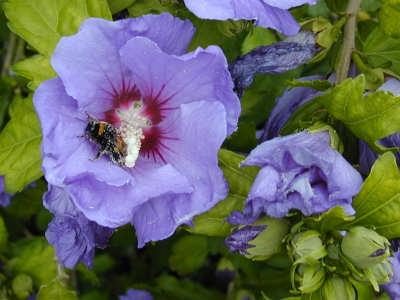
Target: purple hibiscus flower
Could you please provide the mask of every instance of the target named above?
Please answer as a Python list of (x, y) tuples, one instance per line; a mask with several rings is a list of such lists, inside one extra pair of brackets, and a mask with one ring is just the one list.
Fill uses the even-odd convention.
[(151, 300), (153, 299), (152, 295), (148, 292), (146, 291), (133, 289), (129, 289), (126, 294), (119, 297), (119, 300)]
[(287, 35), (294, 35), (299, 31), (300, 27), (287, 9), (305, 4), (315, 4), (318, 0), (184, 0), (186, 6), (190, 10), (197, 16), (200, 18), (208, 19), (225, 20), (229, 19), (238, 20), (255, 20), (255, 25), (267, 28), (272, 28)]
[(49, 190), (44, 197), (44, 204), (47, 209), (52, 212), (55, 216), (48, 226), (45, 236), (54, 247), (59, 261), (64, 267), (73, 268), (78, 262), (82, 262), (91, 268), (96, 246), (97, 248), (105, 248), (108, 240), (114, 230), (100, 226), (96, 223), (87, 219), (82, 213), (78, 211), (67, 193), (62, 188), (49, 186)]
[(390, 295), (391, 299), (396, 300), (400, 300), (400, 252), (396, 252), (393, 256), (388, 259), (390, 260), (393, 270), (393, 276), (389, 284), (383, 285), (384, 290)]
[(11, 196), (12, 195), (7, 194), (5, 191), (4, 181), (4, 177), (2, 176), (0, 176), (0, 206), (8, 206), (10, 204)]
[[(51, 62), (59, 77), (41, 84), (34, 96), (34, 103), (40, 119), (43, 133), (42, 151), (44, 175), (51, 185), (63, 188), (74, 205), (85, 217), (103, 227), (115, 228), (130, 222), (135, 226), (139, 247), (143, 247), (146, 242), (164, 239), (171, 235), (179, 225), (189, 223), (194, 216), (208, 210), (227, 195), (227, 186), (217, 162), (217, 153), (224, 139), (236, 129), (240, 108), (239, 100), (233, 91), (233, 84), (228, 69), (226, 59), (220, 48), (213, 46), (185, 54), (185, 50), (193, 35), (194, 29), (190, 22), (181, 20), (168, 14), (160, 14), (112, 22), (99, 19), (87, 19), (76, 35), (62, 38), (57, 46)], [(117, 148), (123, 144), (125, 149), (123, 165), (111, 162), (109, 152), (97, 159), (93, 159), (99, 151), (99, 146), (83, 136), (88, 125), (88, 115), (104, 122), (118, 132), (119, 146), (112, 144)], [(103, 128), (98, 125), (98, 133), (104, 133)]]
[(273, 217), (284, 217), (292, 209), (299, 209), (305, 216), (323, 212), (335, 206), (343, 206), (349, 214), (354, 212), (351, 206), (352, 197), (358, 193), (362, 183), (362, 177), (339, 153), (330, 147), (328, 132), (321, 132), (312, 134), (305, 131), (293, 135), (275, 138), (261, 144), (253, 150), (242, 164), (247, 166), (251, 165), (261, 167), (248, 196), (246, 205), (243, 213), (237, 212), (233, 213), (229, 221), (234, 224), (249, 224), (255, 221), (262, 212)]
[[(374, 163), (378, 157), (378, 154), (371, 149), (366, 142), (360, 140), (359, 147), (359, 153), (360, 161), (359, 159), (360, 166), (360, 170), (362, 174), (368, 175), (371, 168)], [(400, 81), (393, 78), (389, 78), (378, 90), (390, 92), (394, 95), (399, 96), (400, 94)], [(382, 146), (390, 148), (391, 147), (400, 147), (400, 133), (396, 133), (384, 138), (379, 141)], [(396, 156), (399, 167), (400, 165), (400, 151), (397, 151)]]

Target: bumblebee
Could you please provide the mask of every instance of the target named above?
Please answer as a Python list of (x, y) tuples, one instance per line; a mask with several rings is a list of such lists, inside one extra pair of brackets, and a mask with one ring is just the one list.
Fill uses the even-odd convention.
[(127, 154), (127, 146), (117, 128), (116, 128), (111, 124), (104, 121), (100, 121), (93, 117), (88, 115), (88, 123), (86, 127), (84, 136), (99, 147), (99, 151), (94, 159), (94, 160), (98, 159), (104, 155), (107, 155), (113, 163), (123, 166), (125, 162), (125, 158)]

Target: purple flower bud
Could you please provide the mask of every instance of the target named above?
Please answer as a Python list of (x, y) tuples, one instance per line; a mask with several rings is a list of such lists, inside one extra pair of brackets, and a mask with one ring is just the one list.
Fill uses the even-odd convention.
[(60, 188), (50, 186), (48, 191), (45, 195), (45, 206), (55, 215), (53, 219), (49, 224), (45, 235), (50, 244), (54, 246), (59, 262), (64, 266), (68, 268), (73, 268), (77, 263), (81, 262), (91, 267), (95, 252), (95, 248), (105, 248), (108, 240), (114, 231), (109, 228), (103, 227), (94, 222), (89, 220), (81, 213), (77, 210), (66, 191)]
[(313, 57), (317, 50), (313, 33), (303, 32), (297, 35), (296, 37), (267, 46), (262, 46), (255, 49), (236, 60), (233, 64), (230, 65), (230, 71), (234, 81), (236, 90), (239, 96), (242, 96), (244, 89), (250, 86), (253, 81), (254, 76), (258, 73), (276, 74), (285, 72), (296, 68), (305, 63)]
[(237, 252), (243, 255), (248, 254), (247, 250), (255, 246), (249, 243), (257, 237), (261, 232), (268, 227), (265, 225), (247, 225), (235, 231), (225, 239), (225, 244), (231, 252)]

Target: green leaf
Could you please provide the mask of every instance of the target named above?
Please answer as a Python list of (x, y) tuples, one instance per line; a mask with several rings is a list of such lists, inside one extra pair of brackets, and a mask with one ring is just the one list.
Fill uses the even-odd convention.
[(36, 180), (42, 176), (41, 165), (41, 156), (40, 152), (41, 132), (39, 122), (33, 107), (32, 98), (22, 99), (17, 97), (12, 103), (10, 110), (10, 120), (0, 134), (0, 174), (5, 176), (6, 191), (11, 194), (21, 191), (26, 185)]
[(240, 168), (239, 165), (244, 160), (244, 156), (235, 153), (225, 149), (221, 149), (219, 153), (219, 164), (229, 185), (229, 194), (227, 198), (219, 203), (213, 208), (207, 212), (194, 218), (192, 227), (186, 227), (187, 230), (193, 233), (202, 234), (210, 236), (225, 236), (229, 234), (231, 226), (226, 220), (232, 211), (242, 209), (248, 193), (258, 171), (258, 167), (246, 167)]
[(254, 27), (247, 35), (243, 42), (241, 49), (242, 54), (248, 53), (256, 47), (269, 45), (278, 41), (276, 35), (271, 30), (263, 28), (264, 27)]
[(400, 0), (382, 0), (383, 4), (380, 11), (379, 16), (379, 24), (384, 33), (392, 37), (396, 38), (400, 38), (400, 28), (399, 24), (400, 14)]
[(187, 280), (179, 280), (172, 276), (166, 275), (162, 275), (157, 279), (157, 283), (158, 287), (161, 291), (161, 295), (163, 296), (163, 299), (186, 300), (188, 299), (193, 300), (205, 300), (203, 299), (212, 300), (221, 300), (226, 298), (222, 294), (209, 288), (205, 288), (197, 283)]
[(246, 197), (255, 178), (259, 170), (259, 167), (240, 167), (240, 163), (246, 158), (241, 155), (225, 149), (221, 149), (219, 153), (219, 164), (229, 185), (229, 194), (239, 196)]
[(239, 121), (238, 128), (224, 143), (224, 147), (228, 148), (235, 151), (242, 152), (249, 152), (257, 146), (256, 127), (254, 123), (250, 122), (243, 122)]
[(3, 251), (5, 248), (7, 244), (8, 236), (7, 228), (6, 227), (3, 219), (0, 215), (0, 251)]
[(35, 90), (43, 81), (53, 78), (57, 75), (56, 74), (50, 64), (49, 59), (41, 55), (35, 55), (19, 62), (13, 65), (13, 71), (18, 75), (26, 78), (31, 81), (28, 86), (31, 90)]
[(143, 16), (141, 15), (148, 14), (157, 14), (168, 11), (167, 7), (163, 6), (160, 2), (159, 0), (136, 0), (133, 5), (131, 5), (128, 9), (129, 12), (131, 16), (136, 17)]
[(369, 34), (363, 46), (363, 54), (366, 58), (369, 64), (373, 68), (387, 68), (394, 72), (395, 74), (400, 75), (400, 39), (392, 38), (384, 34), (380, 28), (378, 27)]
[(245, 92), (242, 99), (242, 108), (241, 121), (246, 122), (253, 123), (257, 126), (263, 126), (269, 114), (275, 105), (275, 101), (284, 91), (288, 84), (287, 81), (299, 76), (301, 72), (301, 68), (281, 74), (273, 75), (263, 75), (265, 74), (256, 75), (254, 82), (252, 84)]
[(345, 124), (347, 128), (351, 130), (355, 136), (367, 142), (374, 150), (381, 152), (386, 149), (376, 141), (392, 134), (400, 131), (400, 97), (394, 97), (391, 93), (380, 91), (364, 95), (366, 82), (364, 76), (359, 76), (354, 79), (347, 79), (339, 85), (317, 98), (317, 101), (327, 108), (330, 114)]
[(10, 205), (5, 208), (6, 213), (12, 218), (12, 221), (20, 222), (23, 221), (28, 221), (32, 217), (39, 212), (42, 207), (42, 200), (44, 192), (46, 192), (47, 188), (47, 184), (43, 180), (39, 180), (33, 184), (28, 186), (20, 192), (14, 195), (10, 204)]
[(189, 236), (185, 236), (179, 240), (173, 245), (172, 249), (172, 253), (169, 259), (169, 264), (171, 269), (177, 272), (181, 275), (186, 275), (192, 273), (201, 267), (204, 263), (207, 257), (208, 252), (207, 241), (206, 237), (199, 236), (195, 236), (191, 235)]
[(20, 240), (12, 246), (12, 250), (13, 258), (7, 262), (6, 267), (8, 270), (14, 273), (23, 273), (31, 276), (38, 285), (46, 284), (53, 280), (57, 275), (57, 265), (53, 248), (42, 238), (32, 238), (34, 239)]
[(324, 108), (322, 104), (316, 101), (311, 101), (301, 106), (298, 110), (296, 110), (292, 115), (288, 121), (281, 130), (280, 132), (282, 135), (286, 135), (308, 128), (313, 125), (317, 123), (326, 121), (328, 117), (328, 111)]
[(114, 14), (123, 10), (131, 6), (134, 2), (135, 4), (135, 0), (108, 0), (108, 3), (112, 14)]
[(51, 282), (51, 283), (41, 286), (41, 287), (37, 295), (37, 300), (78, 300), (78, 298), (76, 294), (76, 292), (70, 290), (61, 282), (57, 279), (56, 279)]
[(217, 45), (222, 48), (229, 61), (232, 61), (240, 56), (242, 43), (248, 32), (248, 26), (246, 22), (223, 21), (208, 20), (204, 20), (192, 17), (191, 20), (196, 29), (196, 31), (188, 50), (193, 50), (198, 47), (202, 47), (204, 48), (210, 45)]
[(306, 218), (305, 223), (313, 229), (317, 230), (323, 234), (335, 230), (339, 230), (343, 229), (344, 224), (348, 223), (356, 217), (347, 215), (343, 208), (344, 207), (336, 206), (319, 216)]
[(362, 0), (361, 8), (366, 11), (372, 12), (378, 10), (381, 6), (381, 0)]
[(61, 37), (75, 33), (83, 20), (89, 17), (97, 17), (111, 19), (111, 15), (106, 0), (38, 0), (34, 1), (26, 0), (9, 0), (4, 3), (3, 8), (9, 22), (8, 24), (11, 30), (20, 36), (41, 54), (50, 57), (56, 45)]
[(373, 226), (377, 232), (389, 239), (400, 237), (400, 173), (395, 157), (391, 152), (387, 152), (377, 159), (373, 166), (370, 174), (364, 183), (360, 192), (353, 202), (353, 206), (356, 211), (356, 218), (353, 224)]
[(330, 10), (337, 12), (345, 12), (347, 7), (347, 4), (348, 0), (325, 0), (326, 3)]
[(310, 62), (311, 63), (319, 62), (325, 58), (333, 47), (340, 37), (342, 32), (342, 28), (346, 22), (346, 18), (340, 18), (333, 24), (326, 18), (319, 16), (315, 18), (308, 21), (304, 24), (305, 29), (310, 30), (315, 33), (316, 37), (316, 43), (320, 46), (321, 50), (316, 54)]
[(305, 81), (293, 79), (288, 81), (289, 86), (293, 88), (294, 87), (307, 87), (312, 88), (319, 91), (324, 91), (329, 88), (333, 86), (332, 85), (328, 80), (313, 80)]

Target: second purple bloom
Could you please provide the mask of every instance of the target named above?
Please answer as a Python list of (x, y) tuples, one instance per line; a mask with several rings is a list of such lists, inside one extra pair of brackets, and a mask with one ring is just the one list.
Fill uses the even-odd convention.
[(327, 131), (312, 134), (305, 131), (300, 133), (288, 136), (275, 138), (261, 144), (253, 150), (243, 163), (243, 165), (261, 167), (249, 194), (244, 213), (235, 212), (230, 218), (230, 222), (234, 224), (251, 224), (262, 213), (278, 218), (283, 217), (292, 209), (300, 210), (305, 216), (323, 212), (337, 205), (343, 206), (349, 214), (354, 212), (351, 206), (352, 199), (358, 192), (362, 183), (362, 177), (338, 152), (331, 148)]

